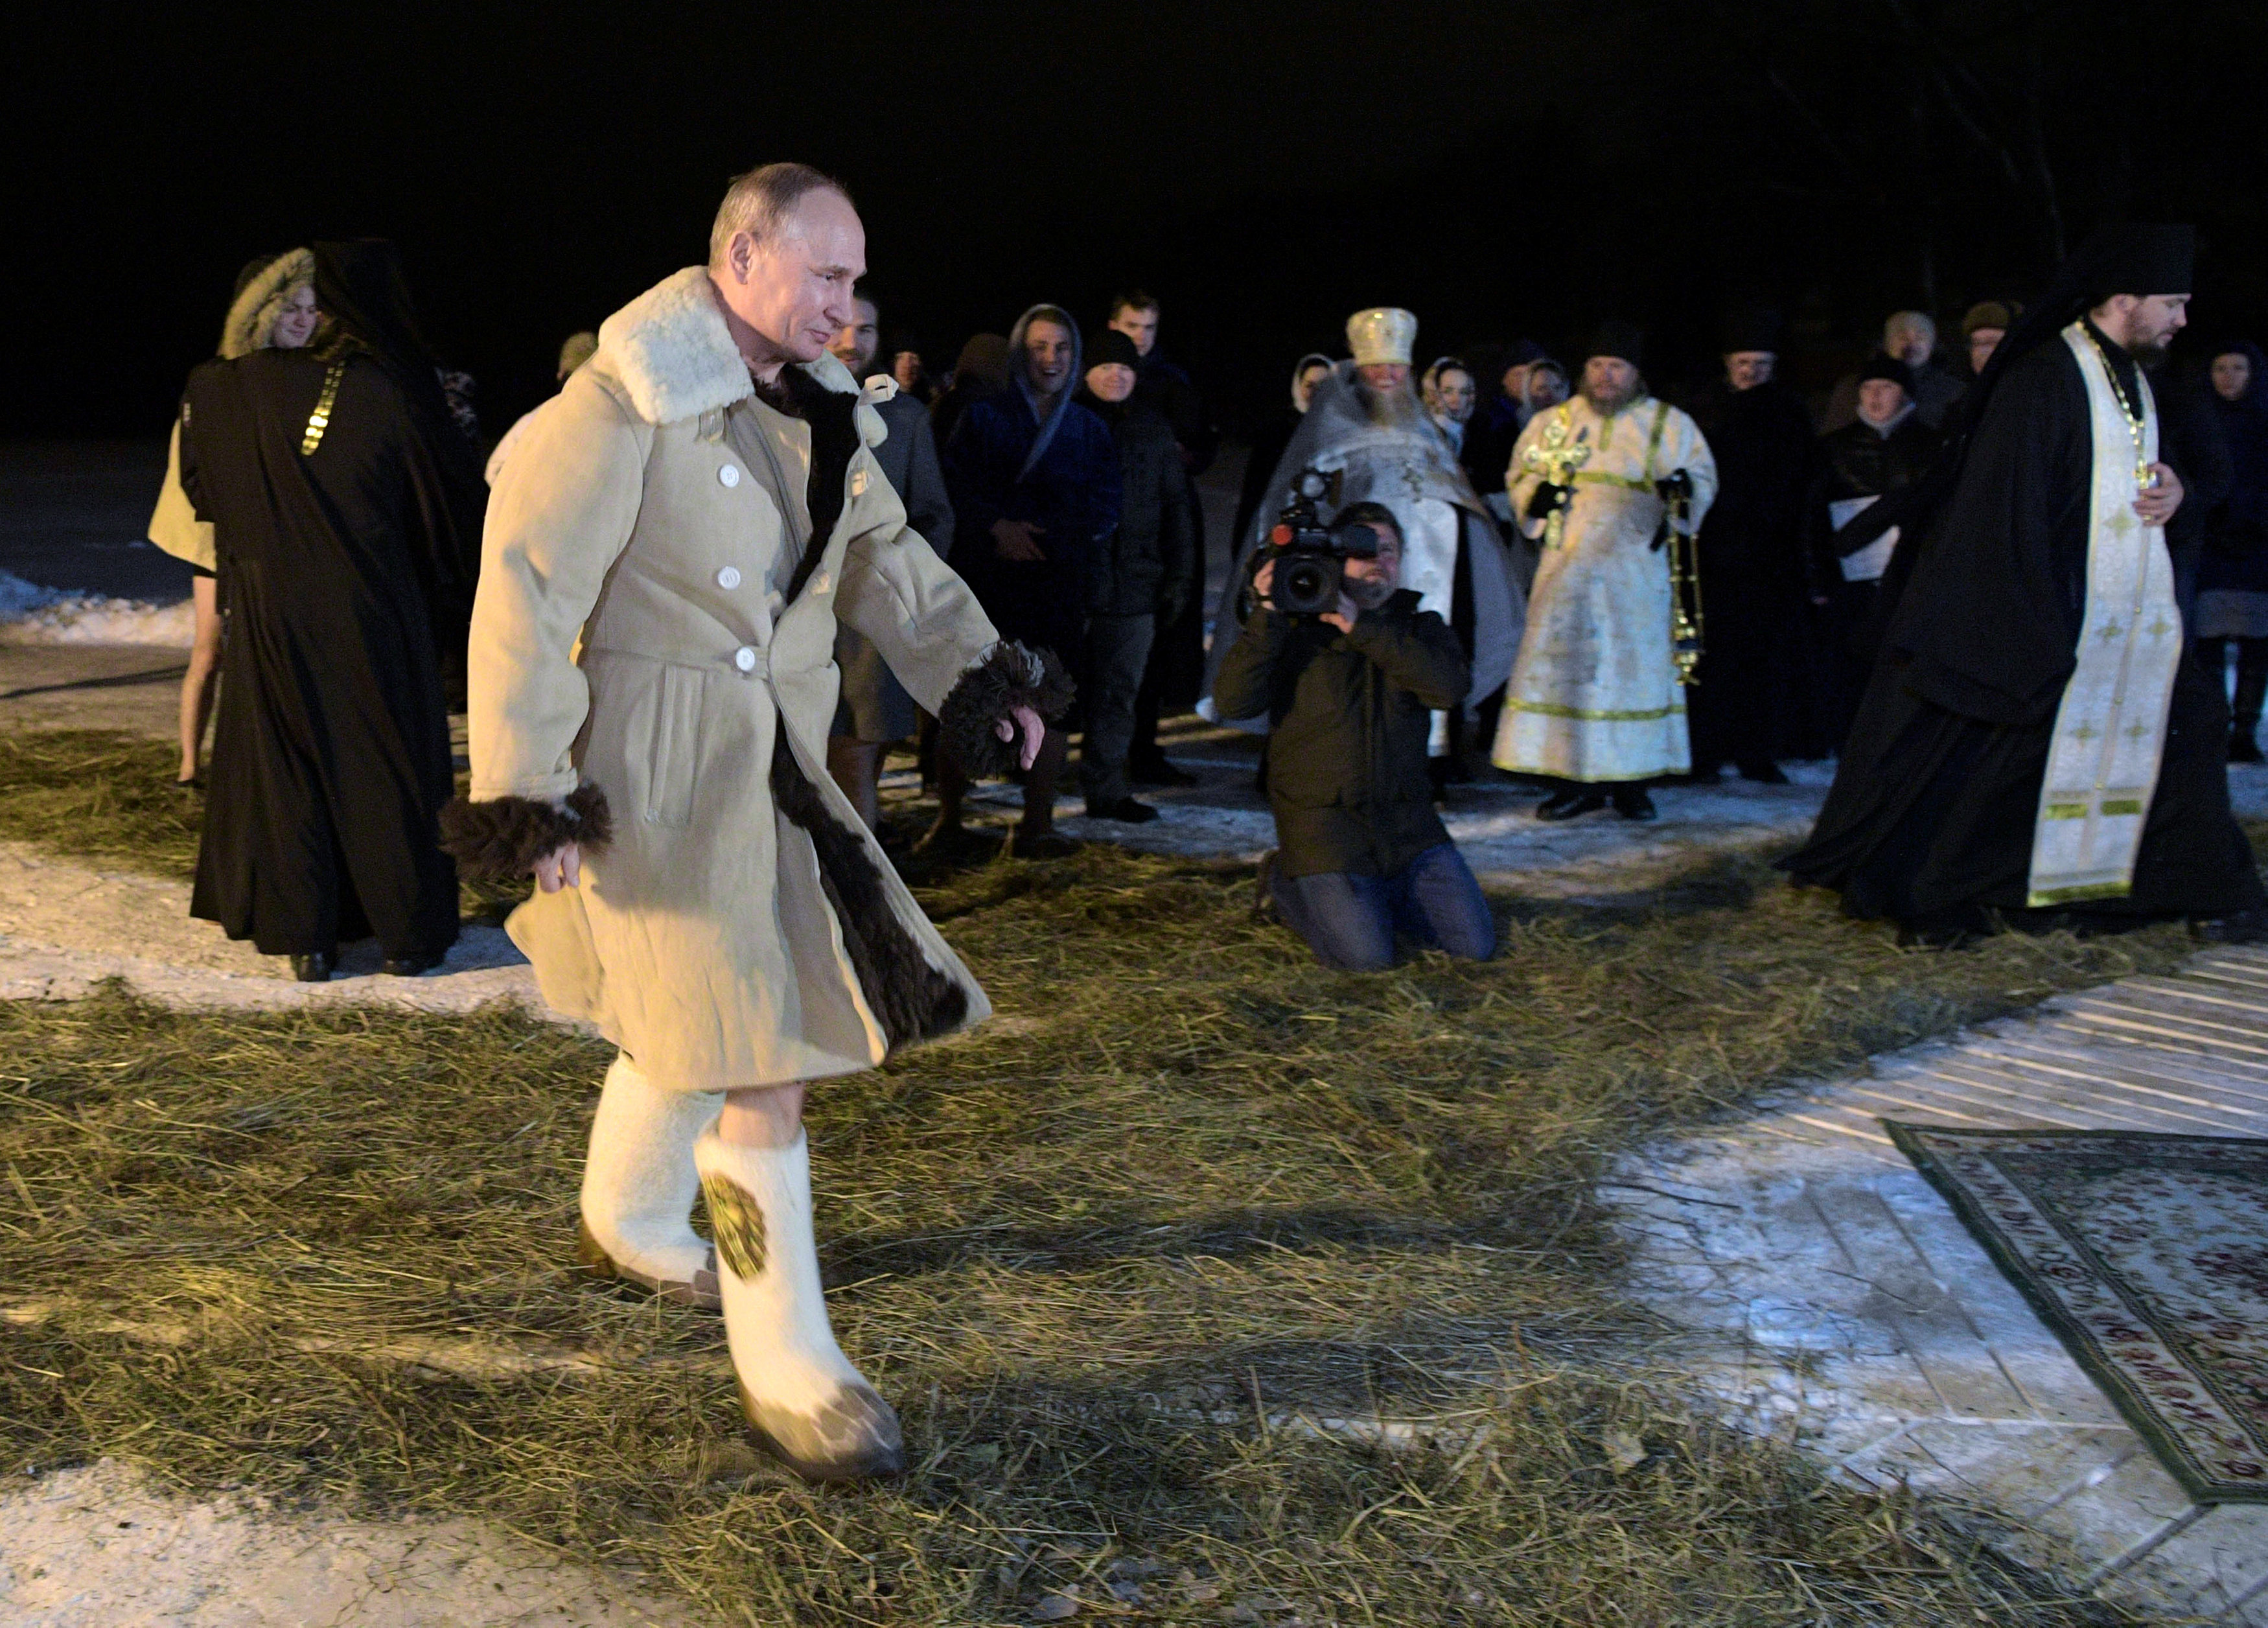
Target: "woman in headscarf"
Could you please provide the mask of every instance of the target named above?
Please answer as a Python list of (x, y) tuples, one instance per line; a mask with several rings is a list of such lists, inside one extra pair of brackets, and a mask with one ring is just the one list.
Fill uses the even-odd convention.
[(310, 258), (320, 321), (313, 344), (215, 359), (190, 376), (180, 417), (180, 483), (199, 519), (210, 525), (232, 608), (213, 768), (191, 910), (269, 954), (288, 955), (303, 981), (329, 978), (340, 941), (376, 935), (388, 972), (410, 976), (436, 966), (458, 934), (455, 868), (437, 845), (438, 812), (453, 788), (443, 671), (445, 651), (462, 645), (477, 556), (481, 484), (474, 448), (454, 424), (432, 357), (417, 330), (393, 246), (364, 240), (316, 245)]
[(2255, 735), (2268, 694), (2268, 361), (2258, 346), (2243, 341), (2220, 346), (2211, 363), (2212, 406), (2233, 466), (2233, 488), (2206, 517), (2205, 543), (2199, 566), (2195, 630), (2201, 658), (2210, 673), (2225, 676), (2228, 641), (2237, 646), (2237, 674), (2228, 755), (2232, 762), (2260, 762), (2264, 755)]
[[(1040, 303), (1022, 313), (1008, 335), (1008, 386), (966, 409), (943, 452), (943, 469), (956, 523), (953, 562), (1002, 636), (1071, 662), (1083, 647), (1086, 631), (1086, 578), (1094, 552), (1119, 523), (1121, 499), (1118, 453), (1108, 427), (1074, 396), (1084, 372), (1080, 335), (1067, 310)], [(1053, 830), (1053, 804), (1064, 753), (1058, 732), (1024, 777), (1024, 810), (1006, 851), (1020, 858), (1050, 857), (1072, 848)], [(961, 810), (968, 781), (960, 766), (940, 760), (940, 814), (924, 842), (932, 851), (962, 844)]]
[(1315, 387), (1331, 372), (1331, 358), (1312, 351), (1300, 358), (1292, 375), (1289, 406), (1256, 435), (1248, 454), (1228, 546), (1232, 558), (1241, 549), (1250, 534), (1252, 520), (1264, 497), (1284, 451), (1306, 415)]
[(1429, 366), (1421, 379), (1421, 400), (1429, 418), (1441, 432), (1453, 452), (1462, 458), (1469, 425), (1478, 401), (1475, 376), (1469, 365), (1461, 358), (1445, 355)]
[[(188, 564), (193, 572), (194, 641), (180, 693), (180, 717), (181, 757), (177, 783), (185, 789), (203, 787), (200, 762), (202, 740), (210, 718), (222, 640), (222, 611), (212, 527), (200, 520), (180, 483), (180, 427), (177, 421), (169, 440), (167, 470), (146, 534), (152, 544)], [(217, 354), (226, 359), (265, 348), (296, 349), (307, 345), (317, 327), (311, 254), (300, 248), (284, 254), (258, 256), (239, 272)]]

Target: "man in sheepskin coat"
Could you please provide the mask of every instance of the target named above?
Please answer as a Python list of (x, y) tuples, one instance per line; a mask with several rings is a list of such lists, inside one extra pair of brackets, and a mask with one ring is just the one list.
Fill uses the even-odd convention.
[[(801, 1105), (806, 1082), (871, 1068), (900, 1047), (970, 1027), (990, 1013), (983, 991), (920, 910), (824, 766), (839, 681), (832, 656), (838, 618), (860, 631), (983, 773), (1032, 761), (1068, 686), (1020, 646), (1004, 643), (965, 586), (917, 533), (875, 459), (888, 379), (859, 387), (826, 347), (848, 320), (865, 247), (861, 221), (841, 186), (805, 166), (774, 164), (733, 181), (712, 228), (710, 263), (670, 276), (606, 320), (596, 356), (537, 412), (491, 496), (471, 644), (471, 797), (446, 819), (452, 850), (474, 870), (536, 875), (540, 891), (508, 923), (554, 1009), (592, 1023), (620, 1048), (597, 1108), (581, 1196), (583, 1264), (691, 1304), (722, 1305), (745, 1411), (758, 1443), (814, 1480), (895, 1473), (904, 1466), (898, 1422), (833, 1339), (817, 1271)], [(695, 1192), (703, 1190), (717, 1238), (712, 1250), (688, 1225)]]

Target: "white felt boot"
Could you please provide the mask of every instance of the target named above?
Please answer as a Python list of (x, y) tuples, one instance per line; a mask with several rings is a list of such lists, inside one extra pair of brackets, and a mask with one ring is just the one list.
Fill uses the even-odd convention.
[(578, 1256), (587, 1271), (626, 1279), (674, 1300), (715, 1308), (719, 1303), (714, 1251), (692, 1228), (689, 1214), (700, 1184), (693, 1154), (695, 1141), (721, 1112), (723, 1095), (667, 1091), (653, 1083), (623, 1054), (618, 1054), (605, 1079), (593, 1122), (581, 1190), (582, 1232)]
[(843, 1353), (833, 1337), (822, 1295), (814, 1236), (807, 1141), (801, 1133), (788, 1148), (763, 1149), (726, 1144), (713, 1131), (702, 1136), (695, 1152), (717, 1240), (725, 1318), (744, 1411), (757, 1442), (809, 1480), (831, 1481), (902, 1473), (904, 1461), (898, 1418)]

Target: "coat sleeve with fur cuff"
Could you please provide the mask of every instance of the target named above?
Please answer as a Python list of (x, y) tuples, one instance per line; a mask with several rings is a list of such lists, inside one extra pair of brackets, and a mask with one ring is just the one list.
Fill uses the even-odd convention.
[(1022, 705), (1053, 721), (1067, 710), (1073, 694), (1072, 681), (1054, 652), (1033, 652), (1000, 637), (969, 588), (919, 534), (902, 524), (880, 526), (849, 542), (835, 608), (837, 617), (869, 639), (915, 701), (939, 717), (942, 732), (967, 771), (981, 779), (1013, 769), (1018, 743), (1000, 740), (993, 726)]
[(1019, 742), (1002, 740), (995, 728), (1019, 707), (1027, 707), (1051, 722), (1066, 712), (1075, 692), (1072, 680), (1052, 652), (1033, 652), (1020, 643), (1002, 640), (980, 662), (961, 675), (938, 709), (940, 735), (968, 774), (979, 779), (1004, 774), (1017, 767)]
[(912, 698), (924, 709), (938, 714), (947, 691), (999, 642), (999, 636), (967, 583), (940, 559), (926, 540), (903, 524), (902, 507), (892, 494), (884, 506), (884, 522), (848, 541), (833, 609), (837, 618), (869, 640)]
[(575, 660), (575, 645), (597, 602), (609, 571), (628, 544), (639, 509), (650, 431), (595, 379), (579, 374), (534, 414), (490, 497), (483, 535), (483, 558), (470, 634), (468, 740), (473, 802), (516, 799), (560, 808), (579, 785), (571, 749), (590, 711), (589, 681)]
[(526, 876), (537, 861), (573, 842), (587, 853), (604, 850), (612, 836), (611, 813), (601, 788), (586, 784), (556, 804), (515, 796), (476, 802), (457, 798), (444, 807), (440, 815), (441, 847), (456, 859), (464, 873), (475, 879), (505, 880)]

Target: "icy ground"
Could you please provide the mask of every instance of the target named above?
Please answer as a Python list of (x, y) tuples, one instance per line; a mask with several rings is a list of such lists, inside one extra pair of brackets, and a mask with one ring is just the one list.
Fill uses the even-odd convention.
[(162, 646), (187, 650), (194, 637), (194, 609), (188, 600), (167, 604), (41, 586), (0, 570), (0, 641), (14, 644)]
[[(1804, 1439), (1854, 1470), (1986, 1501), (2109, 1555), (2095, 1587), (2144, 1607), (2169, 1602), (2152, 1578), (2162, 1552), (2229, 1622), (2252, 1621), (2268, 1545), (2217, 1542), (2207, 1553), (2158, 1501), (2146, 1455), (2106, 1457), (2096, 1470), (2021, 1436), (2113, 1440), (2116, 1425), (1975, 1418), (1945, 1408), (1890, 1412), (1863, 1374), (1813, 1371), (1835, 1355), (1778, 1331), (1824, 1326), (1841, 1315), (1852, 1272), (1784, 1202), (1792, 1191), (1889, 1201), (1909, 1221), (1928, 1195), (1909, 1169), (1843, 1168), (1872, 1146), (1847, 1135), (1840, 1150), (1773, 1134), (1769, 1104), (1748, 1147), (1719, 1133), (1633, 1153), (1602, 1197), (1623, 1207), (1639, 1244), (1633, 1288), (1674, 1320), (1730, 1338), (1724, 1364), (1696, 1376), (1735, 1411), (1782, 1391), (1773, 1354), (1788, 1346)], [(276, 1507), (243, 1496), (186, 1499), (118, 1463), (39, 1472), (0, 1466), (0, 1628), (143, 1624), (183, 1628), (312, 1624), (611, 1624), (684, 1621), (677, 1610), (476, 1522), (371, 1521)], [(188, 644), (186, 572), (134, 539), (156, 483), (148, 448), (0, 450), (0, 727), (63, 724), (172, 738), (180, 665), (163, 651)], [(473, 929), (439, 975), (409, 981), (377, 976), (372, 946), (350, 947), (342, 979), (316, 987), (187, 915), (187, 886), (0, 843), (0, 998), (71, 998), (113, 975), (170, 1004), (220, 1008), (374, 1000), (459, 1012), (500, 995), (535, 1000), (532, 974), (499, 931)], [(1444, 818), (1491, 890), (1598, 902), (1631, 901), (1702, 857), (1786, 840), (1806, 829), (1825, 792), (1826, 765), (1791, 765), (1792, 785), (1662, 788), (1658, 822), (1631, 825), (1608, 813), (1552, 827), (1532, 820), (1535, 792), (1492, 775), (1455, 791)], [(1250, 860), (1272, 844), (1271, 821), (1252, 785), (1253, 742), (1183, 720), (1167, 747), (1198, 786), (1144, 795), (1163, 816), (1145, 827), (1087, 820), (1073, 790), (1057, 809), (1068, 834), (1168, 855)], [(1925, 1262), (1911, 1288), (1992, 1305), (2005, 1285), (1977, 1265)], [(2235, 768), (2230, 784), (2240, 814), (2268, 815), (2268, 769)], [(917, 777), (902, 769), (885, 779), (885, 808), (904, 824), (919, 818)], [(1015, 818), (1020, 794), (995, 785), (973, 799), (975, 822), (996, 829)], [(2003, 1472), (1950, 1447), (2005, 1435), (2022, 1448)], [(2004, 1477), (2028, 1464), (2054, 1481), (2043, 1504)], [(2043, 1330), (2000, 1345), (2051, 1362), (2060, 1353)], [(1221, 476), (1209, 475), (1208, 519), (1219, 535)], [(1742, 1272), (1752, 1262), (1773, 1281), (1744, 1297)], [(1952, 1259), (1963, 1245), (1940, 1227), (1932, 1235)], [(1878, 1078), (1917, 1066), (1885, 1057)]]
[(0, 644), (188, 646), (191, 639), (190, 571), (146, 541), (145, 531), (166, 466), (163, 438), (131, 442), (0, 442)]
[(493, 1528), (466, 1521), (366, 1521), (282, 1509), (263, 1499), (233, 1495), (195, 1500), (172, 1493), (123, 1465), (107, 1460), (32, 1478), (11, 1473), (0, 1479), (0, 1624), (17, 1628), (313, 1628), (317, 1624), (353, 1624), (355, 1628), (419, 1628), (440, 1623), (473, 1628), (605, 1628), (690, 1623), (685, 1609), (637, 1594), (613, 1577), (574, 1564)]

